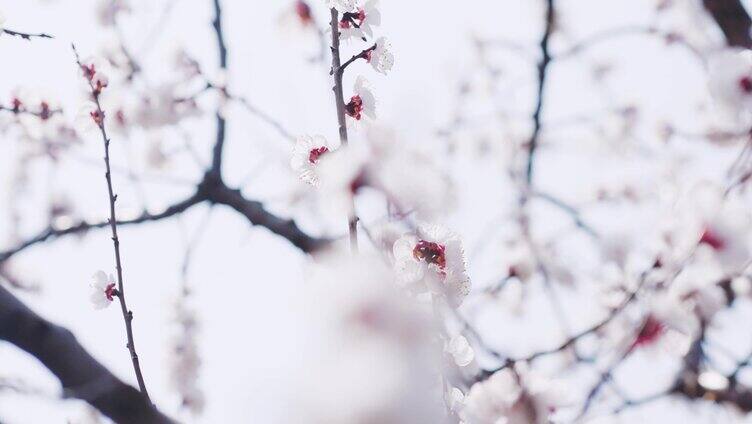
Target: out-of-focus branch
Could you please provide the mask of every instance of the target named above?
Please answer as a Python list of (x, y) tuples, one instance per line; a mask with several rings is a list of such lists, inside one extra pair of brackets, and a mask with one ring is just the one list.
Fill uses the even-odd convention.
[(544, 93), (547, 75), (548, 67), (551, 61), (551, 56), (549, 50), (549, 39), (554, 30), (555, 21), (554, 0), (546, 0), (546, 12), (544, 33), (540, 43), (541, 59), (538, 65), (538, 77), (537, 100), (533, 116), (533, 131), (528, 146), (528, 157), (526, 175), (527, 184), (531, 185), (532, 181), (535, 156), (538, 145), (540, 132), (542, 127), (541, 118), (544, 102)]
[(752, 48), (752, 35), (749, 33), (752, 28), (752, 19), (740, 0), (703, 0), (703, 5), (718, 25), (725, 36), (728, 45), (736, 47)]
[(0, 286), (0, 339), (8, 342), (27, 352), (36, 358), (60, 380), (65, 396), (84, 400), (117, 423), (137, 423), (152, 424), (171, 423), (172, 421), (160, 412), (143, 396), (134, 388), (122, 382), (88, 353), (78, 342), (73, 334), (68, 330), (43, 319), (25, 306), (6, 289)]
[(251, 224), (264, 227), (276, 234), (282, 236), (304, 252), (313, 253), (329, 244), (332, 240), (312, 237), (301, 230), (293, 220), (281, 218), (267, 211), (261, 202), (245, 198), (239, 190), (230, 188), (220, 179), (211, 178), (212, 174), (208, 173), (207, 177), (201, 185), (200, 189), (210, 202), (228, 206), (247, 218)]
[[(62, 229), (48, 228), (36, 235), (20, 243), (13, 248), (4, 251), (0, 251), (0, 263), (5, 262), (13, 256), (35, 245), (67, 235), (82, 234), (92, 229), (104, 228), (110, 225), (108, 221), (101, 221), (92, 223), (83, 221), (75, 225)], [(170, 206), (160, 213), (152, 214), (145, 212), (133, 219), (116, 221), (119, 226), (140, 224), (157, 221), (172, 217), (186, 211), (191, 207), (205, 200), (197, 194), (194, 195), (182, 201), (176, 203)]]
[(42, 38), (51, 39), (55, 37), (44, 33), (25, 33), (11, 30), (7, 29), (3, 29), (2, 32), (11, 36), (19, 37), (29, 41), (33, 38)]
[[(216, 114), (217, 127), (217, 131), (215, 143), (213, 149), (213, 154), (211, 171), (220, 175), (223, 156), (223, 148), (226, 136), (226, 120), (219, 110)], [(222, 23), (222, 10), (220, 0), (213, 0), (214, 10), (215, 16), (213, 24), (217, 39), (220, 69), (224, 72), (227, 68), (227, 61), (228, 53), (224, 38)]]

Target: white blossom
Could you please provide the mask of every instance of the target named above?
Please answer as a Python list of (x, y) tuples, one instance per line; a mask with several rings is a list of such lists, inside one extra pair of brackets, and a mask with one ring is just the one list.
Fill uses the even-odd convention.
[(456, 335), (447, 342), (445, 347), (445, 351), (452, 356), (457, 366), (464, 367), (472, 363), (475, 357), (474, 351), (465, 337), (461, 335)]
[(723, 50), (711, 56), (708, 62), (708, 74), (711, 93), (722, 106), (735, 111), (752, 111), (752, 50), (732, 48)]
[(118, 13), (130, 11), (130, 6), (127, 0), (100, 0), (97, 6), (97, 15), (100, 25), (105, 26), (111, 26), (115, 24)]
[(394, 56), (391, 50), (392, 46), (386, 37), (381, 37), (376, 40), (376, 46), (373, 51), (368, 52), (367, 60), (376, 71), (386, 75), (392, 68), (394, 64)]
[(343, 39), (361, 38), (366, 37), (373, 38), (373, 27), (381, 25), (381, 14), (379, 10), (379, 0), (368, 0), (363, 7), (358, 7), (352, 18), (355, 23), (344, 19), (340, 21), (340, 32)]
[(467, 273), (463, 247), (459, 236), (442, 226), (438, 225), (422, 225), (416, 234), (407, 234), (396, 241), (393, 247), (394, 265), (400, 282), (406, 285), (413, 285), (419, 283), (425, 284), (427, 289), (447, 296), (451, 304), (458, 306), (470, 291), (470, 280)]
[(345, 105), (345, 111), (348, 117), (360, 122), (364, 115), (370, 119), (376, 119), (376, 99), (374, 95), (370, 84), (368, 80), (361, 76), (358, 76), (354, 85), (353, 91), (353, 95), (349, 102)]
[(461, 415), (466, 422), (474, 424), (549, 424), (549, 415), (558, 407), (565, 403), (560, 388), (551, 382), (537, 374), (520, 372), (515, 372), (507, 368), (492, 374), (487, 380), (476, 383), (472, 386), (465, 398), (465, 405)]
[(186, 300), (184, 295), (176, 305), (175, 320), (178, 328), (170, 344), (169, 370), (170, 384), (180, 397), (182, 406), (195, 416), (202, 413), (205, 403), (205, 396), (198, 383), (199, 373), (202, 361), (198, 349), (198, 344), (196, 338), (198, 331), (198, 324), (194, 311), (185, 304)]
[(337, 9), (341, 13), (350, 12), (354, 12), (358, 7), (361, 1), (357, 0), (324, 0), (328, 7)]
[(102, 271), (98, 271), (93, 276), (93, 281), (91, 285), (91, 290), (90, 301), (95, 309), (103, 309), (110, 305), (117, 293), (113, 276), (109, 275)]
[(319, 185), (319, 179), (316, 169), (321, 158), (333, 149), (325, 137), (318, 135), (312, 136), (308, 135), (297, 137), (290, 162), (291, 168), (297, 173), (302, 181), (315, 186)]

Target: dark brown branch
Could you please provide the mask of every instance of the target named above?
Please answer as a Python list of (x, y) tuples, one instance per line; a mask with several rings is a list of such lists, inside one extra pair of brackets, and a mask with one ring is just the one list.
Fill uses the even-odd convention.
[(537, 100), (535, 109), (533, 115), (533, 131), (528, 146), (528, 158), (526, 174), (526, 180), (528, 185), (532, 185), (533, 172), (535, 156), (538, 145), (540, 132), (542, 127), (541, 118), (544, 101), (544, 94), (548, 67), (551, 61), (551, 56), (549, 50), (549, 40), (554, 28), (554, 22), (555, 18), (554, 11), (554, 0), (546, 0), (546, 7), (545, 28), (543, 36), (540, 43), (540, 48), (542, 56), (538, 66), (538, 77)]
[(258, 201), (246, 199), (239, 190), (229, 188), (219, 179), (210, 178), (212, 174), (207, 174), (207, 177), (200, 187), (200, 192), (206, 196), (210, 202), (231, 207), (249, 220), (251, 224), (264, 227), (272, 232), (285, 238), (304, 252), (311, 253), (321, 249), (329, 244), (332, 240), (312, 237), (302, 231), (293, 220), (281, 218), (267, 211), (262, 203)]
[(141, 423), (150, 424), (171, 423), (172, 421), (161, 413), (143, 396), (134, 388), (122, 382), (88, 353), (78, 342), (71, 332), (40, 317), (24, 305), (6, 289), (0, 286), (0, 340), (7, 341), (35, 357), (59, 379), (64, 391), (65, 396), (84, 400), (117, 423)]
[[(223, 155), (223, 148), (226, 136), (226, 121), (221, 112), (217, 111), (216, 115), (217, 129), (216, 139), (213, 150), (212, 164), (211, 171), (221, 175), (221, 170)], [(227, 59), (228, 55), (227, 48), (225, 43), (222, 25), (222, 9), (220, 4), (220, 0), (213, 0), (215, 17), (213, 22), (213, 26), (216, 34), (218, 47), (219, 61), (220, 67), (223, 71), (227, 69)]]
[[(67, 235), (82, 234), (92, 229), (97, 229), (106, 227), (110, 225), (108, 221), (104, 221), (93, 223), (83, 221), (75, 225), (62, 229), (58, 229), (50, 227), (41, 232), (37, 235), (22, 242), (15, 247), (5, 251), (0, 251), (0, 263), (5, 262), (13, 256), (35, 245)], [(197, 194), (189, 198), (170, 206), (160, 213), (156, 214), (152, 214), (145, 212), (133, 219), (117, 221), (118, 226), (138, 224), (157, 221), (177, 215), (185, 211), (195, 205), (205, 200)]]
[(11, 36), (19, 37), (29, 41), (33, 38), (42, 38), (51, 39), (55, 37), (44, 33), (26, 33), (5, 29), (3, 29), (2, 32)]
[[(335, 101), (339, 130), (340, 140), (343, 146), (347, 146), (348, 142), (348, 137), (343, 88), (343, 83), (344, 69), (341, 62), (340, 48), (339, 14), (336, 8), (331, 8), (331, 18), (330, 25), (332, 36), (332, 43), (331, 47), (332, 55), (332, 73), (334, 81), (334, 89)], [(358, 235), (357, 230), (358, 218), (355, 212), (354, 204), (351, 204), (348, 220), (348, 226), (351, 248), (354, 252), (358, 250)]]
[(752, 19), (740, 0), (703, 0), (703, 5), (718, 25), (724, 34), (729, 46), (751, 48), (752, 46), (752, 37), (749, 32), (752, 27)]
[(359, 59), (367, 59), (369, 52), (373, 51), (377, 48), (377, 44), (375, 44), (368, 48), (353, 56), (339, 67), (339, 72), (344, 74), (345, 69), (354, 62)]
[[(126, 330), (127, 342), (126, 346), (129, 351), (134, 370), (140, 390), (147, 402), (150, 402), (148, 393), (140, 366), (139, 358), (136, 351), (135, 340), (132, 327), (133, 313), (127, 307), (119, 239), (117, 229), (116, 205), (117, 197), (114, 191), (111, 175), (110, 158), (110, 152), (109, 148), (111, 141), (107, 133), (105, 125), (105, 114), (100, 103), (100, 94), (102, 88), (94, 85), (94, 74), (86, 77), (96, 107), (97, 119), (92, 116), (99, 129), (104, 146), (105, 178), (108, 192), (109, 206), (109, 223), (111, 231), (114, 251), (118, 288), (117, 296), (120, 304)], [(81, 62), (74, 45), (73, 47), (77, 64), (81, 70), (87, 69)]]

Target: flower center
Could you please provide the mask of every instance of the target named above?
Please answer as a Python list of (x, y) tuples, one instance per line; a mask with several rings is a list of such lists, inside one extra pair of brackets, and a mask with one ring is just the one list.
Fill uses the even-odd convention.
[(304, 24), (308, 24), (312, 22), (312, 16), (310, 6), (306, 2), (302, 1), (298, 1), (295, 6), (295, 11), (299, 18)]
[(310, 150), (308, 159), (311, 164), (316, 164), (321, 156), (329, 151), (329, 149), (325, 146), (321, 146), (323, 147), (314, 148)]
[(116, 294), (115, 284), (111, 283), (106, 286), (105, 290), (105, 294), (106, 298), (110, 301), (113, 301), (114, 297)]
[(359, 9), (357, 13), (349, 12), (344, 13), (342, 18), (339, 23), (340, 29), (348, 29), (352, 27), (359, 28), (364, 22), (366, 18), (365, 10)]
[(446, 265), (445, 246), (437, 243), (423, 240), (420, 240), (413, 249), (413, 256), (418, 260), (422, 260), (429, 264), (436, 264), (441, 270), (445, 269)]
[(362, 116), (363, 108), (364, 108), (362, 98), (358, 95), (354, 95), (351, 99), (349, 103), (345, 106), (345, 110), (347, 114), (357, 120), (361, 120)]
[(98, 126), (102, 126), (102, 125), (104, 121), (104, 112), (103, 112), (99, 110), (95, 110), (90, 112), (90, 115), (94, 121)]
[(709, 229), (706, 229), (703, 233), (699, 242), (699, 243), (708, 245), (714, 250), (718, 251), (723, 249), (726, 244), (725, 240), (715, 233)]
[(634, 343), (634, 346), (642, 346), (651, 344), (657, 340), (665, 331), (665, 324), (658, 320), (653, 315), (649, 315), (643, 325)]
[(748, 94), (752, 93), (752, 77), (748, 76), (743, 76), (739, 81), (739, 85), (742, 90), (747, 94)]

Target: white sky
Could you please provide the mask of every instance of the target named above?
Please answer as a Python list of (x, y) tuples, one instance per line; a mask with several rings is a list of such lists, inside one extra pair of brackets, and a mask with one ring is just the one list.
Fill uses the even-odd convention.
[[(261, 229), (253, 229), (234, 212), (217, 207), (191, 264), (190, 279), (201, 324), (202, 385), (207, 395), (207, 409), (200, 423), (281, 422), (289, 363), (300, 359), (300, 313), (290, 306), (297, 304), (306, 260), (291, 245)], [(542, 0), (473, 0), (467, 1), (383, 0), (381, 33), (391, 38), (397, 62), (388, 78), (374, 73), (364, 63), (353, 66), (350, 81), (359, 72), (365, 73), (377, 89), (381, 120), (396, 129), (402, 141), (439, 153), (444, 146), (434, 133), (451, 117), (458, 80), (478, 65), (469, 38), (475, 35), (515, 40), (535, 55), (541, 28)], [(693, 56), (638, 37), (605, 43), (587, 56), (552, 65), (546, 119), (555, 120), (601, 112), (608, 105), (639, 104), (647, 118), (639, 133), (654, 138), (657, 122), (668, 119), (692, 132), (701, 125), (695, 105), (707, 98), (702, 71)], [(316, 44), (280, 29), (279, 17), (289, 2), (282, 0), (224, 0), (232, 92), (241, 93), (295, 133), (321, 133), (335, 139), (336, 124), (327, 66), (308, 64), (306, 58)], [(111, 244), (106, 231), (95, 231), (83, 238), (66, 238), (26, 251), (12, 262), (18, 276), (43, 284), (41, 295), (19, 295), (46, 318), (72, 329), (86, 348), (125, 381), (135, 383), (124, 340), (121, 316), (113, 309), (95, 313), (88, 303), (89, 275), (112, 264)], [(82, 96), (69, 44), (74, 41), (83, 56), (92, 53), (111, 36), (95, 23), (93, 0), (0, 0), (8, 28), (53, 33), (57, 40), (28, 42), (0, 37), (0, 99), (7, 99), (16, 87), (34, 88), (58, 100), (72, 120)], [(122, 230), (121, 239), (129, 304), (135, 313), (134, 329), (145, 376), (154, 401), (172, 415), (177, 403), (167, 384), (165, 343), (170, 331), (171, 300), (178, 291), (185, 230), (193, 231), (207, 213), (202, 205), (179, 219)], [(182, 45), (212, 73), (217, 63), (210, 0), (178, 0), (162, 31), (151, 33), (167, 0), (132, 0), (136, 12), (122, 21), (133, 51), (151, 46), (145, 61), (152, 84), (164, 79), (175, 48)], [(244, 188), (249, 197), (280, 200), (296, 187), (286, 167), (290, 146), (270, 128), (240, 109), (231, 109), (225, 167), (230, 184), (240, 184), (252, 171), (259, 172)], [(617, 181), (627, 175), (647, 182), (655, 176), (649, 162), (605, 160), (596, 163), (598, 136), (576, 126), (543, 138), (556, 146), (541, 153), (539, 185), (566, 198), (577, 199), (593, 175)], [(54, 171), (44, 164), (33, 168), (32, 188), (21, 204), (26, 214), (23, 231), (32, 233), (43, 224), (49, 192), (64, 193), (76, 201), (77, 211), (88, 218), (102, 218), (107, 210), (99, 141), (90, 139)], [(461, 199), (471, 206), (450, 220), (472, 246), (498, 213), (496, 205), (513, 195), (509, 187), (495, 185), (499, 161), (468, 157), (446, 164), (462, 187)], [(602, 29), (650, 22), (652, 0), (559, 0), (563, 35), (552, 41), (557, 49)], [(81, 415), (78, 403), (0, 395), (0, 419), (10, 424), (65, 422)], [(502, 58), (508, 95), (493, 100), (510, 112), (529, 114), (535, 82), (535, 71), (518, 59)], [(0, 377), (21, 377), (54, 393), (56, 384), (44, 368), (12, 347), (0, 344)], [(19, 142), (3, 137), (0, 143), (0, 243), (5, 247), (9, 230), (6, 207)], [(147, 204), (153, 211), (191, 193), (190, 184), (159, 184), (160, 173), (146, 184)], [(593, 63), (614, 60), (617, 75), (607, 89), (597, 89), (588, 79)], [(214, 132), (214, 119), (207, 117), (186, 127), (204, 154), (209, 152)], [(141, 206), (132, 185), (122, 173), (114, 176), (123, 215)], [(163, 173), (185, 181), (196, 181), (202, 173), (189, 159), (179, 158)], [(532, 348), (528, 330), (511, 328), (498, 343), (525, 351)], [(707, 157), (697, 168), (712, 175), (726, 166), (733, 150)], [(709, 418), (661, 407), (660, 416), (700, 423)], [(132, 140), (133, 163), (141, 163), (141, 147), (155, 136), (136, 133)], [(559, 331), (542, 320), (533, 325), (545, 346)], [(470, 265), (477, 282), (491, 278), (497, 270)], [(126, 150), (117, 138), (112, 149), (116, 164), (125, 165)], [(587, 311), (572, 311), (574, 322), (593, 322)], [(298, 210), (307, 229), (321, 228), (313, 218)], [(322, 2), (312, 2), (321, 21), (328, 15)], [(507, 134), (522, 134), (527, 122), (504, 129)], [(280, 213), (289, 213), (283, 201), (269, 204)]]

